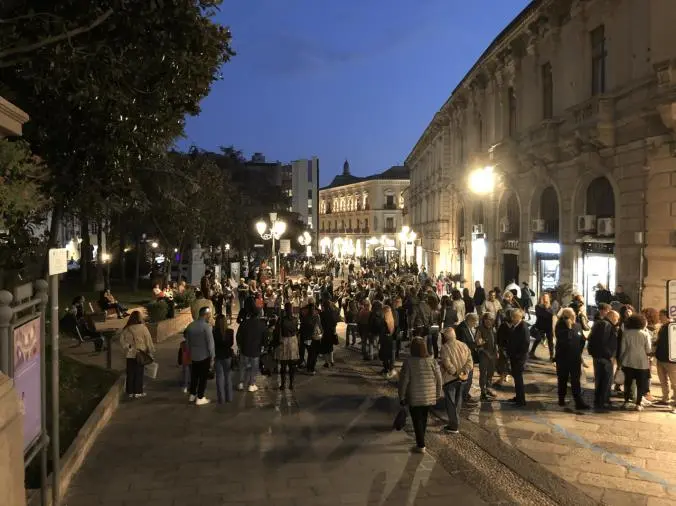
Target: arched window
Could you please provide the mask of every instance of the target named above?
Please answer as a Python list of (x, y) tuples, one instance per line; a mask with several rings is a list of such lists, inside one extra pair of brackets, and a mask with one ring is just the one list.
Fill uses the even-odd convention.
[(611, 218), (615, 217), (615, 201), (613, 189), (609, 181), (606, 177), (601, 176), (593, 180), (588, 186), (586, 194), (586, 214), (594, 215), (598, 218)]

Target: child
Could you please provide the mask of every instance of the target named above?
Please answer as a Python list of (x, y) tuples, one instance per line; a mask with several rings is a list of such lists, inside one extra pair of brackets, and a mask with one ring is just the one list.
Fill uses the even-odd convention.
[(179, 347), (178, 352), (178, 365), (182, 367), (182, 372), (181, 383), (183, 388), (183, 392), (187, 394), (189, 390), (191, 379), (191, 359), (188, 344), (184, 336), (184, 338)]

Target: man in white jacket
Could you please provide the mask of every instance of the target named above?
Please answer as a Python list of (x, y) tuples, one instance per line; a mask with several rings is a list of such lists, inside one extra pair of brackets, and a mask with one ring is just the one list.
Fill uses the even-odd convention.
[(470, 372), (474, 368), (470, 348), (465, 344), (457, 339), (454, 329), (449, 327), (444, 330), (442, 336), (442, 347), (440, 352), (443, 387), (449, 421), (443, 430), (453, 434), (459, 434), (459, 414), (462, 406), (464, 386)]

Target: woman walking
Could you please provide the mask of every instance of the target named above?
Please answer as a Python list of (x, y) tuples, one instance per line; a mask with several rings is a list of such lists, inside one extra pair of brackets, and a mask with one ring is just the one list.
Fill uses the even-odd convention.
[(414, 450), (420, 453), (425, 453), (425, 436), (430, 408), (436, 404), (442, 393), (442, 379), (440, 370), (436, 361), (429, 355), (424, 338), (417, 337), (412, 340), (410, 348), (410, 357), (406, 359), (402, 367), (398, 390), (401, 404), (408, 405), (416, 437), (416, 446)]
[(585, 343), (582, 327), (576, 320), (576, 313), (571, 307), (563, 309), (555, 330), (557, 338), (555, 352), (559, 406), (565, 406), (565, 400), (569, 378), (576, 409), (581, 410), (590, 409), (582, 398), (581, 381), (580, 383), (582, 360), (581, 356)]
[(548, 348), (550, 361), (554, 362), (553, 320), (554, 313), (548, 292), (541, 295), (539, 302), (535, 308), (536, 321), (531, 331), (535, 338), (529, 355), (532, 359), (536, 358), (535, 353), (538, 345), (546, 338)]
[(219, 314), (216, 319), (213, 336), (214, 336), (215, 360), (215, 374), (217, 394), (217, 403), (222, 404), (233, 401), (233, 388), (231, 375), (234, 339), (234, 331), (228, 327), (226, 315)]
[(302, 339), (308, 349), (307, 368), (307, 372), (313, 376), (316, 372), (316, 363), (321, 350), (322, 327), (320, 317), (313, 302), (309, 302), (305, 311), (301, 318), (300, 330)]
[(280, 363), (280, 390), (285, 390), (286, 386), (286, 377), (288, 372), (290, 390), (294, 390), (294, 384), (296, 364), (299, 359), (298, 321), (293, 314), (293, 305), (287, 301), (284, 307), (284, 312), (276, 327), (275, 332), (277, 342), (275, 357)]
[(120, 342), (126, 357), (126, 392), (129, 398), (140, 398), (145, 397), (143, 381), (144, 380), (145, 356), (151, 357), (155, 350), (149, 331), (143, 322), (140, 311), (133, 311), (120, 335)]
[(649, 401), (643, 401), (643, 396), (649, 391), (650, 373), (650, 366), (649, 355), (652, 349), (652, 344), (650, 335), (646, 329), (646, 318), (640, 314), (633, 314), (626, 319), (621, 342), (620, 359), (625, 378), (624, 383), (624, 400), (623, 409), (628, 409), (633, 383), (636, 382), (635, 410), (642, 411), (645, 405), (651, 405)]
[(455, 434), (459, 432), (460, 411), (469, 374), (473, 367), (473, 363), (470, 348), (464, 343), (456, 339), (455, 329), (447, 328), (442, 332), (441, 366), (443, 389), (448, 417), (448, 424), (444, 427), (445, 431)]

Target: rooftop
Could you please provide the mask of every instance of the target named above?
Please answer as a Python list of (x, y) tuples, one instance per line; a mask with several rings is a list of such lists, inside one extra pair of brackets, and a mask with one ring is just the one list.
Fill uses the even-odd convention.
[(320, 190), (330, 189), (344, 186), (356, 183), (374, 180), (408, 180), (410, 176), (410, 172), (407, 166), (393, 166), (383, 172), (368, 176), (362, 177), (355, 176), (344, 170), (342, 174), (337, 175), (330, 184), (324, 187), (320, 188)]

